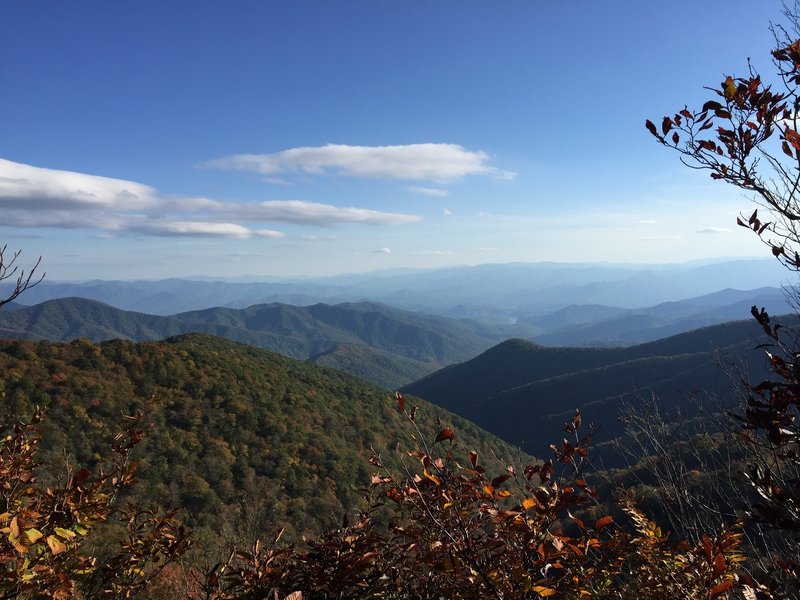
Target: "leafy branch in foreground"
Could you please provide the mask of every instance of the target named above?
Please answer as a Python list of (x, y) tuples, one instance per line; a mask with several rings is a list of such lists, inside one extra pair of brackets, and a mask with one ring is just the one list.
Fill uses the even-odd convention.
[[(777, 44), (771, 56), (776, 73), (775, 84), (768, 84), (750, 64), (746, 76), (726, 76), (719, 86), (707, 89), (714, 95), (698, 110), (683, 109), (671, 116), (664, 116), (659, 126), (647, 119), (645, 126), (659, 143), (680, 153), (682, 162), (690, 167), (709, 171), (712, 178), (732, 185), (753, 195), (755, 203), (766, 209), (767, 218), (757, 210), (748, 216), (740, 215), (737, 224), (754, 232), (770, 249), (773, 255), (792, 271), (800, 271), (800, 1), (790, 6), (783, 5), (789, 29), (779, 25), (771, 27)], [(800, 448), (800, 431), (797, 420), (800, 409), (800, 355), (797, 338), (787, 340), (787, 331), (773, 321), (765, 309), (753, 306), (752, 313), (770, 340), (765, 354), (772, 377), (759, 383), (743, 381), (747, 397), (743, 415), (739, 415), (741, 436), (749, 450), (748, 479), (758, 499), (749, 503), (748, 514), (751, 521), (765, 525), (781, 538), (788, 551), (769, 557), (773, 565), (757, 589), (763, 598), (799, 597), (800, 593)]]
[(627, 528), (608, 515), (587, 516), (595, 502), (595, 492), (582, 477), (590, 438), (579, 434), (580, 413), (564, 429), (572, 437), (554, 448), (554, 459), (520, 470), (508, 465), (492, 476), (474, 451), (462, 452), (453, 429), (439, 425), (438, 434), (429, 441), (417, 426), (417, 410), (406, 411), (404, 398), (398, 394), (398, 409), (413, 423), (418, 447), (402, 452), (398, 462), (374, 455), (370, 462), (377, 470), (372, 478), (373, 505), (350, 524), (325, 532), (302, 549), (277, 543), (236, 552), (202, 576), (195, 600), (239, 600), (263, 598), (532, 598), (725, 598), (740, 586), (738, 572), (742, 557), (738, 550), (741, 536), (736, 529), (723, 529), (716, 535), (705, 535), (697, 545), (669, 542), (658, 526), (642, 514), (627, 495), (621, 492), (618, 503), (633, 525)]
[[(110, 465), (94, 474), (85, 469), (69, 474), (60, 486), (42, 488), (37, 483), (35, 454), (40, 440), (37, 429), (42, 419), (42, 412), (37, 410), (29, 424), (16, 424), (0, 442), (0, 598), (51, 598), (60, 600), (73, 597), (79, 590), (82, 598), (133, 598), (142, 591), (164, 566), (177, 560), (190, 546), (189, 534), (176, 519), (174, 513), (141, 510), (135, 506), (117, 508), (118, 496), (133, 481), (135, 469), (129, 454), (144, 436), (141, 413), (126, 418), (123, 429), (116, 437), (113, 444), (114, 457)], [(113, 516), (120, 517), (126, 524), (126, 537), (115, 554), (101, 559), (85, 549), (98, 525), (109, 520)]]
[(782, 263), (793, 270), (800, 270), (800, 126), (800, 31), (797, 27), (800, 3), (784, 10), (788, 21), (794, 25), (792, 32), (778, 25), (772, 27), (777, 47), (771, 53), (777, 76), (775, 84), (768, 84), (749, 63), (746, 76), (727, 75), (718, 86), (707, 88), (713, 95), (698, 111), (686, 107), (671, 116), (664, 116), (658, 125), (649, 119), (645, 126), (659, 143), (680, 153), (682, 161), (689, 167), (709, 171), (713, 179), (720, 180), (753, 194), (755, 202), (767, 209), (769, 216), (765, 220), (755, 211), (749, 216), (739, 216), (737, 224), (753, 231)]

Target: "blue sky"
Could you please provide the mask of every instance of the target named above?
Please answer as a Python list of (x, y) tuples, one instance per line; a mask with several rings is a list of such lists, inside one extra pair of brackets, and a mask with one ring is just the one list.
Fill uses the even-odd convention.
[(673, 262), (724, 256), (764, 256), (764, 247), (734, 225), (737, 212), (752, 208), (742, 194), (687, 168), (650, 138), (642, 123), (706, 99), (701, 87), (718, 83), (723, 74), (744, 74), (748, 56), (763, 72), (769, 72), (770, 20), (781, 20), (778, 1), (577, 2), (379, 1), (246, 1), (36, 2), (5, 0), (0, 13), (0, 240), (32, 257), (41, 254), (49, 279), (274, 276), (324, 275), (390, 268), (519, 261)]

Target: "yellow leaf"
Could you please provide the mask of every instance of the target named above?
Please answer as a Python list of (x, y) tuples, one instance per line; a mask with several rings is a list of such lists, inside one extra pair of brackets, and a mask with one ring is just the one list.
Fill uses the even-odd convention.
[(533, 591), (537, 593), (542, 597), (546, 597), (554, 595), (558, 592), (554, 589), (541, 586), (534, 586)]
[(43, 537), (43, 534), (35, 528), (24, 530), (24, 534), (30, 544), (33, 544)]
[(523, 509), (528, 510), (534, 507), (536, 504), (534, 500), (530, 498), (525, 498), (522, 503), (522, 505)]
[(434, 475), (433, 475), (426, 470), (424, 470), (423, 473), (426, 478), (438, 485), (442, 484), (441, 483), (440, 479)]
[(54, 530), (57, 535), (64, 539), (69, 540), (75, 537), (77, 535), (73, 531), (58, 527), (57, 526)]
[(62, 542), (54, 535), (51, 535), (46, 538), (47, 543), (54, 555), (59, 554), (67, 550), (67, 546)]
[(9, 526), (10, 530), (9, 538), (18, 538), (20, 534), (19, 526), (18, 521), (16, 516), (11, 521)]

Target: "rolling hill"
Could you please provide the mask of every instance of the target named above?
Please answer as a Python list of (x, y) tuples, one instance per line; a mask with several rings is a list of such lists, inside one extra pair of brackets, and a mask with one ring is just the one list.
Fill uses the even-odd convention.
[(623, 427), (618, 421), (623, 404), (636, 404), (655, 393), (668, 412), (691, 418), (697, 407), (691, 396), (713, 402), (709, 397), (714, 396), (725, 406), (733, 406), (734, 386), (724, 365), (757, 378), (764, 373), (763, 351), (757, 349), (760, 329), (754, 321), (740, 321), (700, 329), (652, 342), (624, 348), (551, 348), (520, 340), (509, 340), (490, 349), (472, 360), (445, 368), (405, 387), (404, 391), (424, 398), (470, 419), (509, 442), (535, 454), (543, 454), (549, 443), (558, 436), (562, 425), (578, 407), (584, 413), (584, 423), (593, 422), (597, 430), (595, 441), (600, 445), (607, 444), (622, 433)]
[(625, 309), (603, 306), (571, 306), (546, 316), (533, 319), (531, 323), (543, 329), (544, 333), (531, 337), (532, 341), (546, 346), (619, 346), (632, 345), (659, 339), (707, 326), (742, 319), (753, 305), (766, 306), (775, 314), (791, 312), (793, 308), (782, 290), (774, 288), (761, 288), (753, 290), (741, 290), (727, 289), (703, 296), (636, 309)]
[[(92, 465), (108, 454), (108, 447), (121, 415), (142, 408), (152, 429), (137, 452), (141, 472), (133, 493), (139, 498), (187, 508), (192, 523), (216, 539), (245, 508), (256, 521), (252, 534), (257, 535), (263, 526), (289, 526), (292, 537), (340, 521), (343, 514), (359, 506), (363, 488), (368, 486), (373, 468), (368, 462), (373, 447), (385, 461), (409, 459), (405, 453), (397, 453), (396, 448), (412, 448), (415, 425), (397, 411), (394, 397), (353, 376), (207, 335), (190, 334), (159, 342), (136, 343), (120, 340), (97, 344), (82, 340), (66, 343), (19, 341), (0, 342), (0, 393), (0, 423), (12, 423), (31, 415), (35, 404), (46, 408), (41, 461), (51, 469), (49, 476), (61, 477), (64, 461)], [(443, 425), (453, 426), (463, 453), (472, 448), (485, 457), (496, 456), (519, 464), (530, 459), (470, 423), (421, 400), (417, 426), (430, 443)]]
[(356, 374), (384, 387), (394, 389), (448, 364), (473, 357), (498, 341), (478, 332), (467, 323), (442, 317), (411, 313), (372, 303), (348, 303), (334, 306), (320, 304), (304, 307), (273, 303), (252, 306), (244, 309), (215, 308), (163, 316), (124, 311), (102, 303), (80, 298), (64, 298), (10, 311), (0, 311), (0, 338), (67, 341), (79, 338), (98, 341), (120, 338), (139, 341), (156, 340), (183, 333), (201, 332), (275, 351), (290, 357), (317, 362)]

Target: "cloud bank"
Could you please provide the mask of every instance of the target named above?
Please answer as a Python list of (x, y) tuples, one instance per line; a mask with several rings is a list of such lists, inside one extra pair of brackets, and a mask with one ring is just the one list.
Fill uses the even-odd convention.
[(500, 179), (512, 179), (516, 174), (489, 165), (489, 156), (481, 151), (470, 151), (457, 144), (427, 143), (419, 144), (383, 146), (358, 146), (331, 144), (315, 147), (299, 147), (268, 154), (238, 154), (203, 162), (200, 167), (250, 172), (271, 176), (294, 172), (310, 175), (323, 175), (338, 174), (353, 177), (373, 179), (392, 179), (426, 181), (441, 183), (458, 180), (470, 175), (482, 175)]
[(406, 190), (410, 192), (415, 194), (436, 197), (445, 197), (449, 195), (449, 191), (445, 189), (436, 188), (420, 187), (412, 187), (406, 187)]
[(269, 200), (257, 202), (224, 202), (208, 198), (168, 196), (147, 185), (131, 181), (37, 167), (0, 159), (0, 210), (2, 214), (2, 226), (25, 228), (101, 229), (116, 234), (128, 232), (161, 237), (211, 237), (237, 239), (283, 237), (282, 232), (259, 226), (264, 223), (285, 223), (327, 227), (343, 224), (392, 225), (421, 221), (419, 216), (351, 207), (341, 207), (303, 200)]

